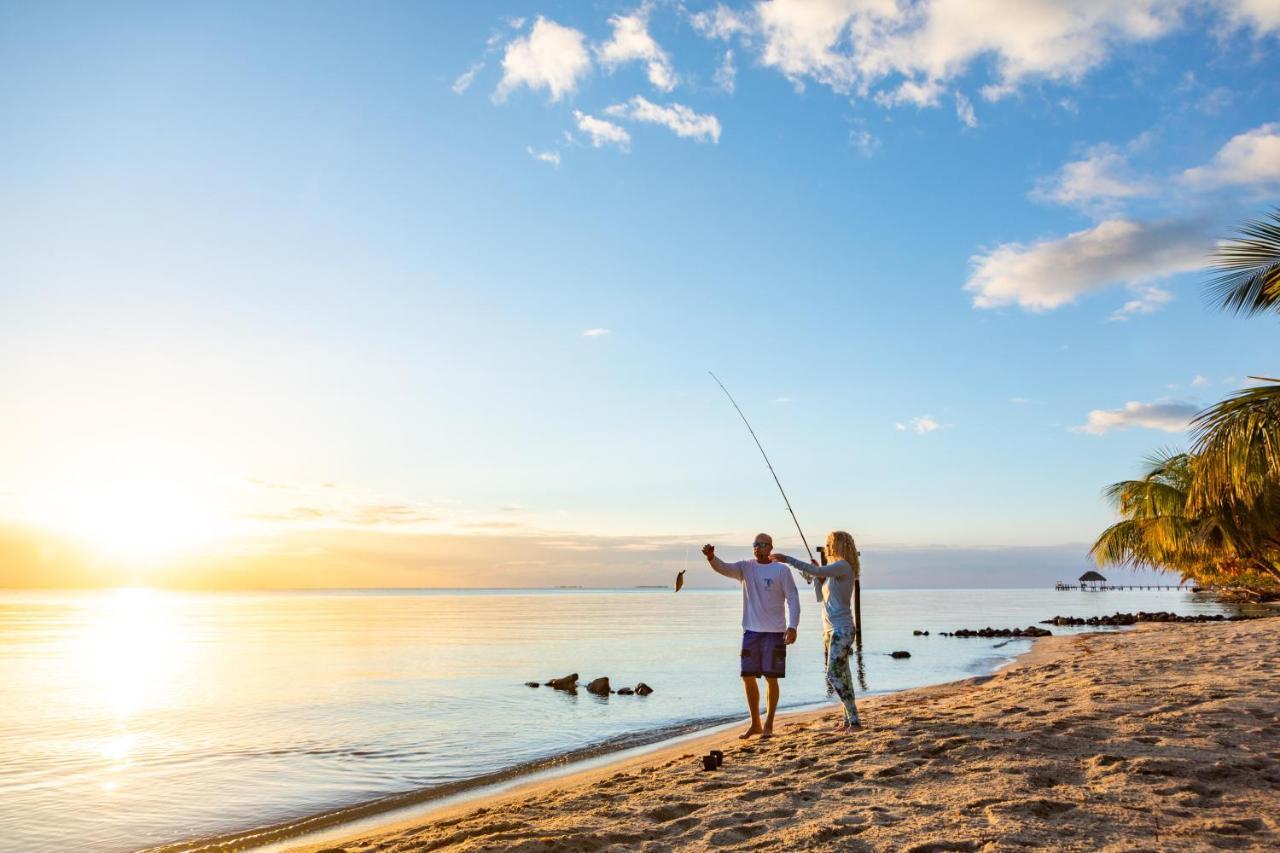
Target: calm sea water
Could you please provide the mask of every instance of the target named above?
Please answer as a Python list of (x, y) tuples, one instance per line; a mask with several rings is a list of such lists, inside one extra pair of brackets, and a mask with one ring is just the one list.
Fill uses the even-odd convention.
[[(445, 784), (628, 736), (745, 713), (737, 667), (741, 595), (736, 591), (351, 591), (250, 594), (187, 594), (123, 590), (94, 593), (0, 593), (0, 848), (7, 851), (124, 850), (267, 825), (400, 792)], [(864, 593), (863, 693), (880, 693), (986, 673), (1025, 650), (1030, 642), (911, 636), (913, 630), (1025, 626), (1058, 614), (1084, 616), (1126, 611), (1225, 612), (1210, 599), (1179, 592), (1062, 592), (1032, 590), (870, 591)], [(823, 702), (819, 608), (804, 588), (800, 639), (790, 652), (783, 706)], [(586, 680), (607, 674), (616, 688), (646, 681), (657, 691), (649, 697), (571, 695), (523, 685), (574, 672)], [(887, 657), (896, 648), (912, 652), (909, 661)]]

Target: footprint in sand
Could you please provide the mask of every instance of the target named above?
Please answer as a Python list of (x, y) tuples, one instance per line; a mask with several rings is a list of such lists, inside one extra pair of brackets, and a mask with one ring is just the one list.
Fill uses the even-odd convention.
[(732, 827), (723, 828), (711, 833), (704, 838), (704, 842), (711, 846), (726, 846), (740, 844), (755, 835), (762, 827), (757, 823), (753, 823)]
[(995, 822), (1007, 822), (1019, 824), (1029, 817), (1044, 819), (1054, 818), (1076, 809), (1076, 805), (1069, 802), (1038, 798), (1036, 799), (1011, 800), (986, 806), (985, 811), (989, 819)]
[(672, 802), (646, 811), (642, 814), (653, 822), (664, 823), (681, 818), (704, 807), (703, 805), (689, 802)]

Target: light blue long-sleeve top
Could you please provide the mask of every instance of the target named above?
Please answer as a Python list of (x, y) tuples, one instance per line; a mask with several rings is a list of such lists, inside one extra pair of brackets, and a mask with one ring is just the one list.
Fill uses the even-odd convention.
[(853, 630), (852, 596), (854, 587), (855, 571), (851, 564), (843, 559), (824, 566), (819, 566), (790, 557), (786, 557), (787, 563), (794, 568), (818, 578), (816, 585), (816, 593), (823, 606), (823, 621), (825, 630), (847, 629)]

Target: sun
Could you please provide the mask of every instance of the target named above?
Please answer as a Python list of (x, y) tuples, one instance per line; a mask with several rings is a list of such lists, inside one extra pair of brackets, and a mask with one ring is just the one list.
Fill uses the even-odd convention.
[(188, 477), (134, 469), (77, 478), (46, 499), (40, 513), (45, 524), (78, 540), (104, 558), (142, 565), (158, 563), (191, 553), (223, 537), (226, 529), (225, 518), (211, 489)]

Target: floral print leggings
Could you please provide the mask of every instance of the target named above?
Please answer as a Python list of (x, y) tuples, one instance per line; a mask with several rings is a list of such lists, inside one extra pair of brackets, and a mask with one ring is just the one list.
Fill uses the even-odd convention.
[(853, 681), (849, 661), (854, 639), (853, 630), (838, 628), (824, 633), (824, 644), (827, 650), (827, 660), (826, 679), (829, 689), (835, 692), (843, 704), (845, 714), (844, 725), (860, 725), (856, 707)]

